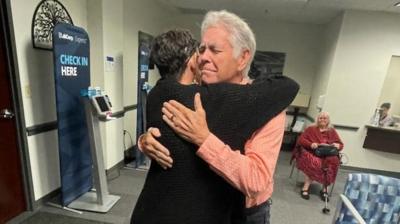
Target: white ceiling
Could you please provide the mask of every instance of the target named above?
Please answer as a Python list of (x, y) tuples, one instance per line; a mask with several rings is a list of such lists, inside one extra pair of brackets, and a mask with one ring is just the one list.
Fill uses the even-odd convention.
[(276, 20), (289, 22), (318, 24), (324, 24), (332, 20), (342, 12), (347, 9), (373, 11), (383, 12), (400, 13), (400, 7), (394, 7), (394, 4), (400, 1), (400, 0), (158, 0), (161, 2), (177, 9), (183, 13), (190, 14), (203, 14), (209, 10), (225, 9), (236, 13), (245, 18)]

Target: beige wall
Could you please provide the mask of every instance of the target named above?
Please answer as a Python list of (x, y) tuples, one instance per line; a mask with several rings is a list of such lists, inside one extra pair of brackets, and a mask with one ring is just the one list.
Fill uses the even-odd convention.
[[(92, 86), (100, 86), (106, 93), (109, 97), (113, 105), (112, 112), (118, 112), (123, 111), (123, 25), (123, 0), (116, 0), (112, 1), (102, 0), (88, 0), (88, 4), (92, 6), (88, 8), (88, 31), (91, 38), (91, 68)], [(106, 169), (110, 169), (118, 163), (123, 160), (123, 124), (124, 118), (117, 119), (100, 124), (102, 138), (104, 161), (104, 165)], [(114, 68), (111, 70), (106, 70), (106, 57), (114, 57)]]
[(392, 54), (400, 53), (400, 46), (397, 41), (400, 38), (399, 15), (382, 13), (368, 12), (350, 11), (345, 13), (333, 63), (326, 96), (325, 109), (331, 113), (333, 119), (338, 124), (353, 126), (362, 126), (368, 122), (378, 102)]
[[(10, 1), (13, 19), (18, 63), (19, 68), (25, 118), (26, 125), (30, 126), (56, 120), (55, 99), (55, 95), (50, 93), (54, 93), (53, 56), (51, 51), (37, 50), (32, 48), (31, 39), (31, 24), (34, 11), (40, 0), (34, 0), (30, 1), (17, 0)], [(86, 1), (79, 2), (72, 0), (68, 0), (62, 2), (69, 11), (75, 25), (87, 29), (86, 10)]]
[[(113, 104), (113, 111), (124, 111), (123, 99), (123, 57), (124, 47), (123, 43), (124, 41), (123, 37), (124, 27), (122, 26), (123, 22), (123, 16), (124, 0), (112, 0), (114, 1), (103, 0), (103, 28), (104, 45), (103, 66), (105, 66), (105, 58), (109, 56), (113, 57), (115, 63), (112, 71), (105, 69), (104, 76), (104, 88)], [(120, 118), (112, 121), (106, 122), (105, 138), (106, 142), (104, 144), (106, 149), (105, 164), (105, 168), (109, 169), (118, 163), (123, 160), (124, 153), (123, 142), (123, 125), (124, 119)]]
[(310, 103), (308, 113), (311, 117), (315, 118), (319, 112), (317, 108), (318, 101), (320, 96), (326, 94), (328, 84), (333, 61), (342, 23), (342, 17), (344, 16), (340, 15), (330, 23), (325, 25), (323, 34), (321, 37), (322, 45), (321, 43), (321, 48), (319, 51), (319, 58), (315, 61), (317, 61), (317, 66), (315, 78), (313, 83)]
[[(123, 59), (123, 106), (129, 106), (137, 104), (137, 89), (138, 57), (138, 32), (141, 31), (150, 34), (154, 36), (177, 25), (172, 22), (176, 14), (167, 7), (165, 7), (157, 1), (124, 0), (123, 7)], [(136, 109), (125, 113), (123, 128), (131, 134), (134, 144), (136, 141)], [(154, 85), (159, 76), (157, 70), (150, 70), (149, 75), (149, 81), (151, 85)], [(131, 146), (129, 137), (127, 135), (125, 140), (127, 147)]]
[(400, 82), (400, 56), (392, 56), (384, 82), (378, 104), (376, 107), (380, 107), (381, 104), (385, 102), (390, 102), (391, 104), (391, 108), (389, 112), (389, 113), (397, 115), (400, 115), (400, 90), (399, 86)]
[(333, 123), (342, 125), (359, 127), (358, 131), (351, 131), (339, 130), (339, 133), (345, 145), (345, 152), (349, 158), (349, 166), (397, 172), (400, 170), (400, 155), (380, 152), (362, 148), (366, 133), (365, 127), (373, 113), (374, 109), (378, 104), (379, 99), (392, 55), (399, 55), (400, 45), (397, 40), (400, 39), (399, 15), (385, 13), (352, 11), (348, 11), (344, 15), (337, 44), (329, 73), (324, 110), (330, 112)]
[(286, 53), (286, 57), (283, 74), (292, 78), (300, 84), (300, 91), (301, 93), (310, 95), (312, 90), (314, 77), (315, 77), (318, 59), (318, 55), (321, 43), (322, 26), (286, 23), (262, 21), (256, 21), (248, 20), (256, 36), (257, 44), (257, 50), (264, 51), (273, 51)]

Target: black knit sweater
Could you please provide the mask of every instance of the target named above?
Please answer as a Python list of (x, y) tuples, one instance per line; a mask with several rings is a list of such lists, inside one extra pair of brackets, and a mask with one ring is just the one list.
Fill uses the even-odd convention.
[(196, 85), (182, 85), (171, 79), (160, 80), (149, 94), (147, 104), (147, 127), (156, 127), (160, 129), (162, 135), (158, 140), (169, 149), (174, 162), (171, 169), (163, 170), (156, 162), (152, 162), (142, 191), (133, 213), (131, 223), (140, 224), (217, 224), (230, 223), (234, 205), (244, 208), (244, 195), (230, 185), (223, 179), (213, 172), (204, 161), (197, 157), (195, 153), (198, 147), (180, 138), (162, 119), (161, 109), (163, 102), (173, 99), (193, 109), (194, 94), (200, 91), (202, 103), (207, 115), (207, 121), (210, 131), (233, 149), (243, 150), (246, 140), (250, 138), (252, 133), (260, 128), (289, 105), (297, 94), (299, 87), (295, 81), (283, 76), (256, 79), (251, 85), (241, 85), (224, 83), (200, 86)]

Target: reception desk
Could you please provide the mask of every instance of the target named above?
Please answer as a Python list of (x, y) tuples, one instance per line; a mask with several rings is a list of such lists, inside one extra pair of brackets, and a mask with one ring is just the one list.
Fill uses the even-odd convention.
[(363, 148), (370, 149), (387, 152), (400, 154), (400, 130), (399, 128), (389, 127), (379, 127), (370, 125), (366, 125), (367, 130), (367, 134), (364, 141)]

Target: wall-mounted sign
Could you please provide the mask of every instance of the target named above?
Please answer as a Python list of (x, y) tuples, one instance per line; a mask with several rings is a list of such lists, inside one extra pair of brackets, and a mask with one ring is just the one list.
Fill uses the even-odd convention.
[(65, 7), (57, 0), (42, 0), (38, 5), (35, 10), (32, 20), (31, 35), (33, 48), (48, 50), (52, 50), (52, 36), (53, 30), (56, 24), (60, 22), (64, 23), (68, 23), (73, 25), (73, 21)]

